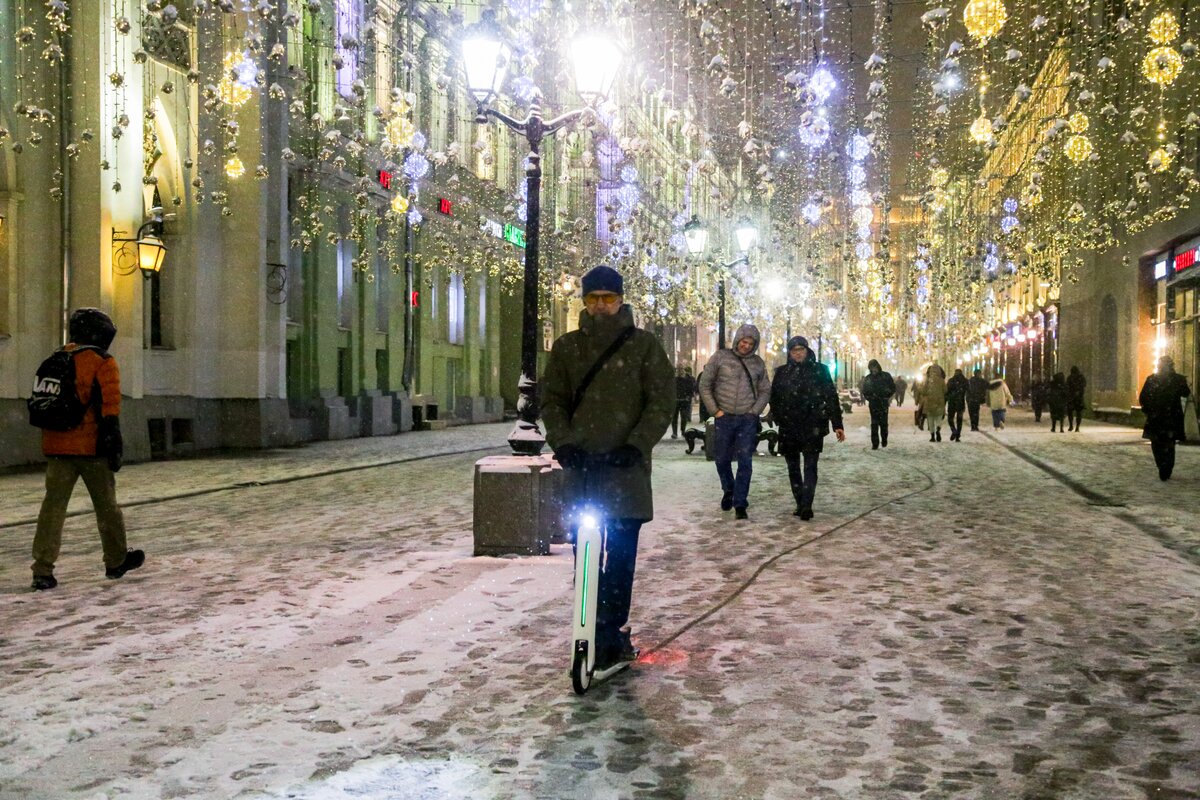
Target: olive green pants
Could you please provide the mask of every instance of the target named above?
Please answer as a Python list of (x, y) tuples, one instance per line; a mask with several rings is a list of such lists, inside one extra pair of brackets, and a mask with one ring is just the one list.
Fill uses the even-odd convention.
[(46, 470), (46, 494), (39, 513), (32, 551), (33, 560), (32, 571), (35, 576), (51, 576), (60, 551), (63, 527), (70, 498), (77, 480), (82, 477), (93, 502), (103, 549), (105, 567), (119, 567), (125, 560), (127, 550), (125, 526), (122, 513), (116, 501), (114, 474), (108, 466), (105, 458), (81, 456), (49, 456)]

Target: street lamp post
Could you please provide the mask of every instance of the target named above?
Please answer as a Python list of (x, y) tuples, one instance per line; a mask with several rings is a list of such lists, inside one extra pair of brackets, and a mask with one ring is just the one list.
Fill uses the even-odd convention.
[[(728, 263), (720, 265), (720, 280), (718, 286), (718, 349), (726, 349), (725, 321), (726, 317), (726, 272), (739, 264), (749, 264), (747, 252), (753, 245), (757, 237), (757, 230), (747, 221), (743, 221), (735, 231), (741, 255)], [(696, 256), (703, 256), (708, 240), (708, 232), (696, 215), (682, 228), (689, 254)]]
[(593, 111), (594, 104), (607, 96), (615, 77), (619, 54), (615, 47), (602, 38), (589, 36), (578, 39), (573, 46), (578, 91), (588, 105), (548, 120), (543, 119), (540, 92), (536, 92), (525, 120), (518, 120), (486, 104), (498, 95), (506, 73), (510, 52), (502, 40), (492, 14), (485, 12), (483, 18), (467, 35), (463, 42), (464, 65), (469, 90), (477, 101), (476, 123), (484, 124), (492, 117), (525, 137), (530, 149), (526, 160), (527, 202), (521, 357), (521, 376), (518, 383), (517, 422), (507, 441), (516, 455), (539, 455), (546, 441), (538, 426), (539, 406), (537, 391), (538, 288), (541, 171), (540, 148), (542, 140)]

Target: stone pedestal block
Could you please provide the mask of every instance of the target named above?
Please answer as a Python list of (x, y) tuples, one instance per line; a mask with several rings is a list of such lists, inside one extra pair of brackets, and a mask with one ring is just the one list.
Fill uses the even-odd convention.
[(397, 432), (397, 426), (393, 419), (393, 408), (392, 397), (384, 394), (379, 390), (365, 390), (360, 397), (360, 408), (361, 436), (379, 436), (392, 435)]
[(476, 461), (474, 485), (474, 555), (548, 555), (551, 539), (563, 537), (562, 502), (562, 473), (556, 462), (544, 456), (491, 456)]
[(399, 433), (410, 432), (413, 428), (412, 403), (409, 395), (402, 393), (391, 394), (392, 405), (393, 421), (398, 427)]

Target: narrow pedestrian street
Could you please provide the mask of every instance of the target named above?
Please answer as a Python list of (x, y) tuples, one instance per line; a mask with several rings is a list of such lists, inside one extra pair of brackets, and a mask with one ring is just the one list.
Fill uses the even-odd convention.
[(42, 491), (40, 472), (0, 475), (0, 797), (6, 800), (441, 798), (1081, 798), (1181, 800), (1200, 796), (1200, 530), (1194, 505), (1200, 485), (1200, 448), (1181, 447), (1173, 480), (1161, 483), (1139, 430), (1085, 421), (1082, 432), (1051, 434), (1026, 411), (1010, 411), (1010, 427), (934, 444), (912, 425), (912, 408), (892, 409), (890, 447), (871, 451), (865, 406), (847, 416), (847, 443), (826, 442), (812, 522), (794, 518), (782, 458), (757, 457), (747, 522), (718, 511), (719, 485), (712, 464), (669, 437), (653, 453), (657, 517), (642, 533), (631, 624), (643, 657), (631, 669), (577, 698), (568, 677), (572, 550), (557, 544), (548, 558), (472, 558), (472, 464), (483, 455), (502, 453), (508, 425), (485, 425), (186, 460), (132, 464), (117, 475), (132, 547), (145, 547), (147, 564), (119, 581), (105, 581), (88, 493), (77, 486), (53, 592), (29, 592), (29, 548)]

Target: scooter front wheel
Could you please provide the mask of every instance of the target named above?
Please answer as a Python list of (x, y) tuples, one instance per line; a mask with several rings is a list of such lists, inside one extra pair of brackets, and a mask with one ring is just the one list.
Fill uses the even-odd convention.
[(584, 695), (590, 686), (591, 680), (591, 676), (588, 671), (587, 664), (587, 654), (586, 650), (581, 648), (575, 652), (571, 670), (572, 685), (575, 693), (579, 695)]

